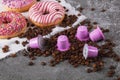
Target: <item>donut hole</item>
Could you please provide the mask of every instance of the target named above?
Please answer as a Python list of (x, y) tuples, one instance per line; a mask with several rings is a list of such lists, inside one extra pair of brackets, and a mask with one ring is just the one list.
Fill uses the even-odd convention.
[(48, 13), (50, 12), (46, 11), (42, 14), (45, 15), (50, 14)]
[(54, 9), (57, 11), (59, 11), (59, 9)]

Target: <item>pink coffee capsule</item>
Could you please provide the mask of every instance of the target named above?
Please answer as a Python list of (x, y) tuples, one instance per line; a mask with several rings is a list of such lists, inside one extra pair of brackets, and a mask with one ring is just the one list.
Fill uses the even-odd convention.
[(69, 50), (70, 44), (67, 36), (63, 35), (60, 35), (57, 40), (57, 47), (59, 51), (65, 51)]
[(88, 44), (85, 44), (83, 50), (83, 55), (85, 59), (90, 58), (97, 57), (98, 55), (98, 48), (92, 46), (88, 46)]
[(89, 39), (89, 34), (88, 30), (86, 26), (79, 26), (77, 30), (76, 36), (78, 40), (83, 41), (88, 41)]
[(105, 38), (103, 33), (99, 27), (98, 27), (90, 33), (90, 39), (94, 42), (102, 40), (106, 39)]
[(37, 36), (37, 37), (30, 39), (29, 43), (29, 47), (34, 48), (38, 48), (42, 50), (43, 48), (44, 50), (44, 45), (45, 43), (44, 38), (40, 35)]

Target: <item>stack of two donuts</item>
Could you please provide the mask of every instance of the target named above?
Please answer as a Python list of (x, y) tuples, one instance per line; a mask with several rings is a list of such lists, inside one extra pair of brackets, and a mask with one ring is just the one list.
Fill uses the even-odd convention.
[(17, 12), (22, 12), (28, 10), (29, 8), (29, 17), (30, 19), (35, 25), (43, 28), (44, 27), (50, 26), (58, 24), (64, 19), (65, 11), (63, 7), (58, 3), (53, 1), (46, 1), (36, 2), (36, 0), (17, 0), (19, 1), (15, 0), (3, 0), (3, 3), (6, 7), (8, 11), (4, 12), (1, 12), (0, 15), (0, 38), (9, 38), (17, 36), (20, 34), (25, 32), (27, 25), (27, 23), (24, 16), (21, 14)]

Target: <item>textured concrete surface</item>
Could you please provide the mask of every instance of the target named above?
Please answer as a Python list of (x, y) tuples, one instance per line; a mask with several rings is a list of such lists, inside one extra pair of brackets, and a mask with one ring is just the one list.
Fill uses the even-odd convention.
[[(8, 58), (0, 61), (0, 80), (113, 80), (119, 76), (120, 74), (120, 63), (117, 63), (111, 59), (104, 59), (105, 63), (106, 61), (105, 68), (105, 69), (99, 72), (91, 73), (86, 73), (85, 69), (88, 67), (81, 66), (77, 68), (74, 68), (66, 62), (60, 64), (55, 67), (44, 66), (44, 67), (40, 65), (41, 60), (42, 61), (46, 61), (50, 59), (51, 58), (47, 58), (41, 57), (38, 59), (34, 61), (36, 62), (35, 66), (27, 66), (28, 60), (29, 62), (28, 58), (24, 57), (18, 53), (19, 54), (18, 57), (14, 58)], [(99, 24), (100, 25), (105, 28), (109, 28), (110, 30), (110, 32), (105, 34), (106, 38), (111, 38), (117, 45), (114, 50), (116, 51), (116, 53), (120, 54), (120, 40), (119, 42), (120, 36), (120, 15), (120, 0), (73, 0), (66, 0), (76, 7), (80, 2), (84, 8), (85, 6), (85, 10), (83, 12), (84, 16), (85, 15), (93, 21), (97, 21)], [(111, 65), (111, 64), (115, 65), (117, 67), (115, 76), (112, 78), (105, 77), (108, 70), (109, 65)], [(102, 9), (106, 9), (108, 11), (104, 12), (101, 12)], [(90, 11), (91, 8), (95, 8), (95, 11)]]

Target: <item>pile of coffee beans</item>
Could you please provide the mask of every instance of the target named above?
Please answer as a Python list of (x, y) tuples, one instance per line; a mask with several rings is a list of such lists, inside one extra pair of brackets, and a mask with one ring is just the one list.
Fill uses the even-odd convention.
[[(40, 49), (33, 49), (28, 47), (27, 50), (23, 50), (22, 54), (24, 55), (22, 56), (26, 56), (30, 58), (30, 60), (34, 60), (37, 58), (35, 57), (45, 56), (43, 57), (52, 56), (52, 58), (49, 62), (50, 67), (51, 66), (54, 66), (60, 63), (60, 62), (67, 61), (72, 65), (74, 66), (72, 67), (77, 67), (81, 65), (92, 67), (86, 70), (88, 73), (93, 72), (99, 71), (103, 69), (105, 64), (103, 60), (104, 57), (112, 58), (116, 61), (120, 61), (120, 57), (115, 53), (113, 49), (115, 45), (110, 39), (106, 39), (104, 44), (99, 45), (95, 42), (90, 41), (86, 42), (82, 42), (76, 39), (75, 36), (77, 28), (76, 26), (76, 28), (72, 28), (68, 30), (66, 30), (53, 36), (49, 39), (45, 39), (47, 47), (45, 51), (41, 51)], [(58, 36), (60, 36), (61, 35), (67, 35), (70, 41), (71, 45), (70, 50), (66, 51), (67, 52), (62, 52), (58, 51), (56, 46), (55, 45), (57, 44), (57, 40)], [(82, 53), (83, 51), (83, 47), (85, 43), (89, 44), (89, 45), (97, 47), (99, 49), (99, 53), (98, 57), (94, 58), (87, 58), (89, 59), (85, 60)], [(95, 25), (91, 22), (88, 20), (86, 20), (80, 24), (85, 25), (87, 25), (89, 31), (93, 29), (94, 27), (95, 29)], [(108, 70), (107, 76), (113, 76), (114, 74), (115, 73), (113, 69), (109, 71)], [(106, 29), (101, 28), (104, 33), (109, 31), (110, 30)], [(41, 65), (45, 66), (46, 64), (46, 62), (41, 62)], [(33, 34), (29, 34), (30, 37)], [(31, 65), (31, 62), (28, 64)], [(39, 34), (38, 32), (37, 34)], [(113, 68), (112, 66), (111, 68)]]
[(76, 15), (69, 15), (65, 14), (65, 17), (61, 24), (59, 26), (65, 27), (69, 26), (73, 26), (72, 25), (75, 21), (76, 23), (77, 17)]

